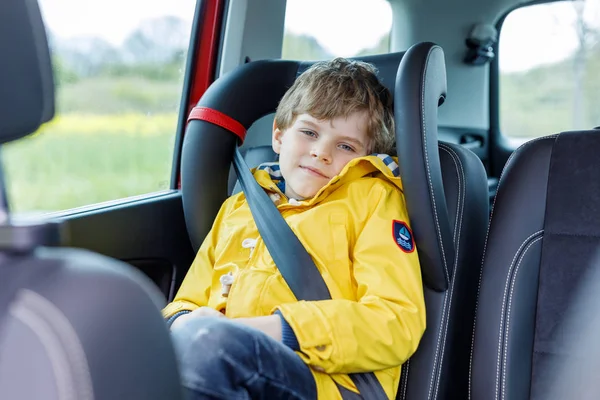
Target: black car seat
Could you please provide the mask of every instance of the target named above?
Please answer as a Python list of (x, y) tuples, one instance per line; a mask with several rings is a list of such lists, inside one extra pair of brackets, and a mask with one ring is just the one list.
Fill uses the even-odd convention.
[(396, 136), (400, 167), (408, 210), (422, 268), (427, 315), (427, 328), (417, 351), (405, 364), (398, 399), (463, 399), (467, 397), (470, 344), (470, 332), (473, 326), (478, 279), (489, 212), (487, 177), (482, 162), (474, 153), (458, 144), (438, 142), (438, 107), (446, 98), (446, 73), (443, 49), (432, 43), (420, 43), (411, 47), (404, 56), (399, 67), (395, 91)]
[[(465, 332), (471, 328), (477, 280), (488, 214), (487, 181), (483, 167), (475, 155), (459, 146), (442, 144), (440, 150), (443, 167), (447, 169), (442, 183), (440, 162), (432, 163), (430, 171), (435, 177), (433, 190), (443, 198), (437, 200), (444, 210), (438, 222), (450, 235), (446, 250), (449, 258), (446, 275), (443, 264), (429, 259), (435, 252), (425, 247), (421, 258), (428, 306), (428, 326), (423, 345), (405, 373), (410, 381), (399, 391), (398, 398), (425, 399), (437, 392), (429, 389), (432, 377), (437, 376), (442, 359), (441, 354), (449, 354), (458, 324), (448, 324), (448, 315), (452, 312), (461, 317), (457, 311), (462, 307), (466, 310)], [(197, 249), (208, 232), (221, 205), (234, 188), (235, 181), (229, 180), (233, 151), (239, 139), (231, 130), (195, 117), (195, 112), (203, 112), (207, 109), (215, 110), (239, 122), (239, 130), (247, 130), (262, 117), (274, 112), (280, 99), (299, 74), (313, 63), (284, 60), (263, 60), (247, 64), (218, 79), (207, 91), (191, 114), (184, 139), (181, 163), (182, 193), (186, 222), (193, 246)], [(437, 75), (429, 73), (426, 83), (426, 98), (413, 91), (399, 95), (408, 98), (415, 94), (414, 105), (403, 103), (418, 115), (422, 115), (416, 105), (424, 101), (429, 102), (424, 112), (437, 123), (438, 96), (434, 96), (434, 90), (439, 90), (442, 81), (445, 90), (445, 73), (443, 61), (435, 58)], [(396, 86), (396, 73), (405, 53), (393, 53), (382, 55), (361, 57), (360, 60), (372, 63), (377, 67), (381, 81), (393, 93)], [(250, 166), (276, 159), (270, 146), (246, 147), (245, 156)], [(428, 223), (429, 228), (416, 228), (415, 237), (419, 244), (417, 233), (428, 238), (436, 223), (431, 216), (423, 217), (416, 213), (411, 218), (412, 227)], [(416, 52), (409, 51), (407, 78), (417, 68), (426, 69)], [(452, 283), (457, 282), (455, 289), (466, 290), (467, 272), (472, 274), (471, 281), (475, 281), (475, 289), (465, 294), (456, 294), (451, 300)], [(426, 133), (437, 155), (437, 128)], [(474, 265), (467, 265), (467, 249), (478, 262)], [(406, 171), (416, 162), (425, 163), (411, 156), (411, 161), (403, 164)], [(420, 135), (421, 124), (410, 127), (412, 135)], [(413, 183), (410, 179), (405, 184), (405, 193), (411, 192)], [(460, 361), (468, 363), (468, 345)], [(468, 369), (463, 369), (465, 395)], [(399, 137), (408, 128), (399, 127)], [(414, 198), (406, 196), (415, 209)], [(459, 264), (454, 273), (457, 279), (453, 279), (453, 266)], [(403, 139), (398, 142), (399, 148), (404, 145)], [(426, 385), (425, 389), (419, 390), (419, 384)], [(400, 149), (400, 157), (406, 157), (405, 153)], [(421, 241), (424, 246), (434, 242)], [(442, 335), (448, 339), (436, 341)], [(447, 193), (448, 201), (441, 202)], [(396, 114), (400, 110), (396, 102)], [(464, 300), (472, 304), (460, 304)], [(457, 260), (453, 254), (460, 254)], [(249, 142), (254, 138), (246, 137)], [(418, 189), (423, 185), (415, 184)]]
[[(597, 387), (598, 331), (586, 337), (585, 332), (568, 332), (573, 313), (581, 311), (584, 319), (593, 320), (597, 315), (598, 303), (591, 308), (580, 310), (574, 300), (583, 293), (583, 284), (600, 271), (600, 161), (600, 133), (596, 130), (563, 133), (529, 141), (516, 150), (508, 160), (501, 176), (492, 215), (483, 265), (473, 341), (470, 398), (483, 400), (506, 399), (512, 400), (562, 398), (592, 399), (600, 397)], [(552, 393), (555, 380), (562, 376), (556, 373), (562, 365), (569, 365), (570, 372), (579, 378), (572, 381), (567, 393)], [(584, 379), (586, 366), (595, 365), (595, 392), (583, 393), (582, 388), (593, 387), (588, 378)], [(593, 364), (585, 361), (585, 351), (573, 351), (579, 342), (597, 344), (586, 349), (594, 357)]]
[[(60, 231), (58, 224), (44, 223), (25, 225), (12, 225), (8, 213), (4, 180), (0, 179), (0, 359), (0, 399), (54, 400), (178, 399), (182, 397), (175, 355), (166, 325), (160, 313), (163, 300), (157, 288), (144, 276), (123, 263), (84, 250), (50, 247), (59, 243)], [(50, 58), (44, 27), (36, 0), (2, 0), (0, 17), (0, 144), (24, 137), (52, 118), (54, 113), (54, 88)]]

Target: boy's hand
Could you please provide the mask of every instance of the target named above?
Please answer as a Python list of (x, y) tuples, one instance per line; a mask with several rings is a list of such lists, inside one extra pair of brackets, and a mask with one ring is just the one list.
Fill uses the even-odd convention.
[(225, 315), (219, 311), (216, 310), (210, 307), (204, 306), (202, 306), (183, 316), (184, 317), (203, 317), (207, 316), (218, 317), (225, 317)]
[(184, 324), (191, 319), (205, 317), (209, 316), (210, 317), (225, 317), (224, 314), (214, 309), (209, 307), (204, 306), (196, 309), (189, 313), (182, 315), (175, 319), (171, 326), (171, 330), (175, 329), (179, 326)]
[(244, 324), (253, 328), (261, 331), (267, 335), (278, 341), (282, 342), (282, 327), (281, 318), (277, 315), (271, 315), (267, 316), (246, 318), (240, 318), (232, 319), (232, 321)]

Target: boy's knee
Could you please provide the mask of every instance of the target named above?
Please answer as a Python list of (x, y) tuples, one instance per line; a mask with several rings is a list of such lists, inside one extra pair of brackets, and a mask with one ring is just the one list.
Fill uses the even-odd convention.
[(206, 390), (214, 390), (218, 387), (218, 392), (229, 391), (234, 392), (235, 388), (230, 386), (233, 382), (248, 379), (256, 357), (252, 356), (254, 345), (245, 336), (243, 329), (237, 324), (224, 318), (214, 317), (200, 317), (185, 322), (172, 330), (172, 336), (179, 363), (182, 382), (185, 387)]
[(224, 318), (202, 317), (188, 321), (184, 324), (172, 330), (173, 341), (179, 356), (184, 363), (187, 360), (192, 361), (196, 366), (199, 363), (206, 363), (211, 364), (233, 358), (245, 358), (248, 352), (252, 351), (254, 347), (252, 341), (244, 327), (237, 324)]

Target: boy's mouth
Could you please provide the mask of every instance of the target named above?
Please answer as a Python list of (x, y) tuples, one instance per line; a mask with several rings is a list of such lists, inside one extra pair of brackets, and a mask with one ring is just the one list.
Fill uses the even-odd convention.
[(319, 170), (318, 169), (306, 166), (300, 166), (300, 168), (311, 175), (319, 177), (326, 179), (331, 179)]

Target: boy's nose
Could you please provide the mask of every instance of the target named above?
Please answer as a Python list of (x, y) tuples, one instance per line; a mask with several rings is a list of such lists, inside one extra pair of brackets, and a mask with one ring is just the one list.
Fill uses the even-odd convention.
[(316, 147), (311, 150), (311, 157), (316, 158), (322, 162), (327, 163), (327, 164), (331, 162), (331, 156), (329, 151), (325, 148)]

